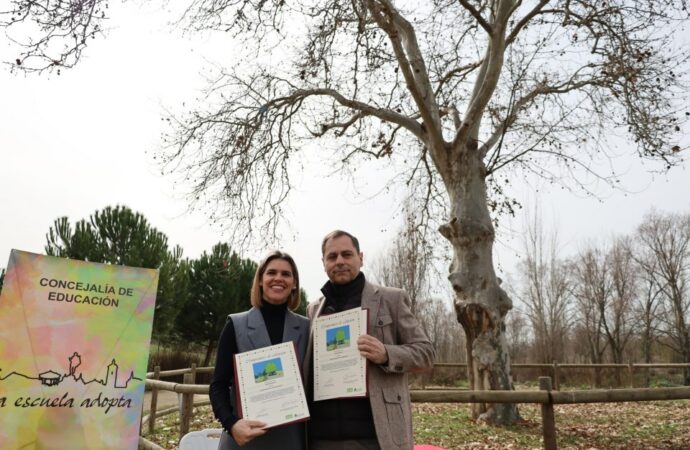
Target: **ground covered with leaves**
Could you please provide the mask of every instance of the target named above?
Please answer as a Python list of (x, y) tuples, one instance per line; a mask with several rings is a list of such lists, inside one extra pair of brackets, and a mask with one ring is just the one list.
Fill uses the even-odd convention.
[[(555, 406), (558, 445), (558, 449), (615, 449), (638, 450), (646, 449), (681, 450), (690, 449), (690, 401), (665, 401), (656, 402), (560, 405)], [(417, 443), (434, 445), (447, 449), (480, 449), (484, 450), (505, 449), (543, 449), (540, 405), (520, 405), (521, 423), (511, 427), (499, 428), (473, 422), (470, 417), (469, 405), (445, 403), (419, 403), (413, 405), (415, 439)], [(146, 437), (166, 449), (177, 449), (179, 422), (177, 413), (157, 420), (156, 435)], [(208, 406), (195, 409), (191, 430), (218, 427)]]
[[(559, 405), (555, 406), (558, 449), (625, 449), (629, 450), (652, 449), (690, 449), (690, 401)], [(523, 421), (517, 425), (505, 428), (498, 428), (472, 422), (468, 405), (422, 403), (413, 405), (415, 438), (418, 443), (427, 443), (450, 449), (543, 449), (540, 405), (532, 404), (519, 406)]]

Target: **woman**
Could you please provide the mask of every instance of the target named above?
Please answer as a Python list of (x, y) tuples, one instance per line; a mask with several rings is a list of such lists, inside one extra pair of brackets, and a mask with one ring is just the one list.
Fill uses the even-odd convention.
[(294, 341), (301, 368), (308, 337), (309, 327), (307, 318), (291, 312), (300, 305), (299, 275), (293, 258), (285, 252), (273, 251), (262, 261), (255, 274), (251, 291), (252, 308), (248, 311), (230, 315), (220, 336), (213, 380), (210, 386), (210, 398), (215, 416), (224, 428), (220, 443), (219, 450), (242, 449), (273, 449), (300, 450), (305, 447), (303, 422), (264, 430), (264, 422), (248, 419), (238, 419), (238, 413), (235, 403), (235, 394), (232, 390), (234, 382), (234, 354), (289, 341)]

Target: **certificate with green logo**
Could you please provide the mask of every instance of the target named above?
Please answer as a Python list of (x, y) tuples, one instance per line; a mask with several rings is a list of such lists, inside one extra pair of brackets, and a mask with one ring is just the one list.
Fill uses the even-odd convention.
[(235, 357), (235, 372), (239, 409), (243, 419), (259, 420), (267, 423), (267, 428), (294, 422), (306, 421), (310, 417), (298, 362), (293, 342), (286, 342), (234, 355)]
[(357, 308), (316, 318), (312, 323), (314, 342), (314, 401), (346, 397), (363, 397), (367, 396), (366, 377), (366, 359), (360, 355), (357, 345), (357, 340), (360, 335), (366, 334), (367, 328), (367, 310), (360, 308)]

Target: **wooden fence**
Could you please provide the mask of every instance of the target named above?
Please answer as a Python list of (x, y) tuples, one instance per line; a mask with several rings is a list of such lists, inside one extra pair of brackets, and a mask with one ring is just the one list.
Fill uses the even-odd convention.
[[(545, 450), (553, 450), (557, 448), (555, 419), (553, 405), (558, 404), (626, 402), (690, 399), (690, 387), (606, 389), (588, 390), (559, 391), (557, 383), (559, 373), (562, 368), (628, 368), (630, 375), (638, 368), (690, 368), (690, 364), (555, 364), (515, 364), (511, 367), (536, 368), (551, 368), (555, 376), (553, 385), (551, 377), (539, 377), (540, 391), (473, 391), (457, 389), (433, 390), (411, 390), (411, 398), (412, 402), (437, 403), (537, 403), (542, 404), (542, 419), (544, 446)], [(197, 373), (212, 372), (214, 367), (198, 368), (194, 365), (190, 368), (161, 372), (159, 367), (147, 374), (146, 385), (151, 391), (150, 413), (142, 418), (142, 433), (146, 424), (149, 433), (154, 433), (156, 418), (179, 411), (180, 415), (180, 438), (188, 432), (194, 406), (202, 406), (209, 402), (194, 403), (194, 395), (209, 395), (209, 385), (194, 384)], [(158, 390), (180, 393), (179, 406), (157, 411)], [(166, 450), (140, 435), (139, 448), (143, 450)], [(161, 377), (179, 376), (183, 374), (183, 383), (160, 381)], [(435, 367), (467, 367), (461, 363), (437, 363)]]
[[(541, 369), (549, 373), (553, 381), (553, 389), (558, 391), (560, 388), (561, 375), (564, 370), (573, 369), (592, 369), (596, 370), (605, 369), (613, 369), (619, 371), (623, 371), (627, 372), (628, 388), (634, 388), (634, 379), (635, 373), (639, 371), (659, 368), (670, 369), (683, 369), (690, 368), (690, 363), (648, 363), (608, 364), (590, 364), (568, 363), (560, 363), (555, 360), (552, 364), (544, 363), (515, 363), (511, 365), (511, 371), (518, 369)], [(467, 368), (467, 363), (435, 363), (434, 368)]]

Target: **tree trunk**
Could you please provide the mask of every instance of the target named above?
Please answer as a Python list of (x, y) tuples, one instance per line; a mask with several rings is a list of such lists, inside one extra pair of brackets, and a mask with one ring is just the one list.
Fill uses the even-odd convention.
[[(499, 286), (500, 282), (495, 275), (492, 259), (492, 250), (494, 239), (494, 231), (487, 205), (485, 177), (485, 166), (475, 150), (464, 151), (451, 169), (460, 176), (451, 176), (455, 183), (447, 186), (450, 198), (452, 215), (449, 223), (442, 226), (439, 231), (453, 246), (454, 256), (449, 278), (456, 295), (455, 308), (458, 320), (462, 325), (466, 334), (468, 355), (467, 363), (470, 386), (472, 390), (513, 390), (513, 385), (510, 370), (509, 348), (505, 335), (504, 315), (512, 308), (512, 303), (505, 291)], [(473, 418), (503, 425), (513, 424), (521, 417), (515, 404), (487, 404), (475, 403), (472, 407)]]
[[(683, 350), (682, 354), (684, 363), (690, 363), (690, 327), (685, 319), (684, 313), (681, 317), (681, 321), (683, 344), (682, 348)], [(683, 371), (684, 377), (684, 386), (690, 386), (690, 369), (686, 367)]]
[[(651, 354), (651, 326), (646, 322), (643, 335), (642, 342), (642, 346), (643, 352), (644, 362), (648, 364), (652, 361)], [(649, 387), (650, 381), (650, 374), (649, 369), (645, 369), (644, 374), (644, 387)]]
[(215, 340), (211, 338), (208, 343), (206, 352), (203, 364), (203, 367), (208, 367), (210, 363), (213, 352), (215, 348)]
[[(622, 360), (623, 358), (621, 349), (620, 349), (612, 345), (612, 349), (613, 363), (616, 364), (622, 364), (623, 362)], [(622, 382), (621, 369), (617, 368), (614, 373), (616, 386), (620, 388), (622, 386)]]

